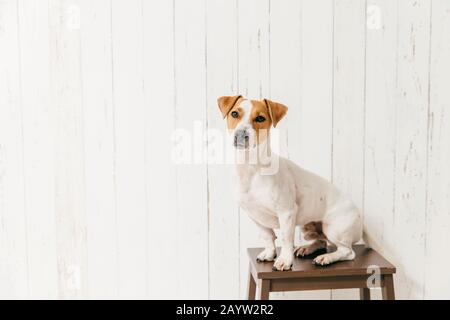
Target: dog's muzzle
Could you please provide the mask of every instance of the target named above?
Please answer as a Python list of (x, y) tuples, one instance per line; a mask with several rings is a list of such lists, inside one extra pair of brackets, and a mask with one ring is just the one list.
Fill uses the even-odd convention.
[(234, 146), (237, 148), (241, 149), (245, 149), (249, 147), (250, 136), (247, 130), (237, 130), (234, 135)]

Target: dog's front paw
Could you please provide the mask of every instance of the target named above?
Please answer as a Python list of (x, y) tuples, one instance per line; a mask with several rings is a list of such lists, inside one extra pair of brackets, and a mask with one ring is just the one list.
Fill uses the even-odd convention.
[(313, 264), (317, 265), (322, 266), (328, 265), (334, 262), (334, 261), (331, 254), (323, 254), (318, 256), (313, 260)]
[(281, 256), (277, 258), (274, 264), (272, 269), (278, 271), (286, 271), (291, 269), (292, 268), (293, 260), (293, 255), (291, 254), (289, 255), (279, 255)]
[(257, 257), (257, 262), (269, 261), (273, 261), (275, 259), (276, 255), (276, 250), (274, 249), (264, 249)]

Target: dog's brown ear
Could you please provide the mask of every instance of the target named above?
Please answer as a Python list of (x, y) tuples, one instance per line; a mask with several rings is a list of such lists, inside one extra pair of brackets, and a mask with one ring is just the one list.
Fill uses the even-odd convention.
[(276, 126), (280, 120), (284, 117), (287, 112), (288, 108), (284, 105), (267, 99), (264, 99), (264, 100), (269, 111), (269, 114), (271, 118), (274, 127), (276, 127)]
[(225, 118), (233, 107), (234, 107), (237, 102), (242, 96), (240, 95), (236, 96), (223, 96), (219, 98), (218, 97), (217, 103), (218, 101), (218, 105), (223, 116), (223, 118)]

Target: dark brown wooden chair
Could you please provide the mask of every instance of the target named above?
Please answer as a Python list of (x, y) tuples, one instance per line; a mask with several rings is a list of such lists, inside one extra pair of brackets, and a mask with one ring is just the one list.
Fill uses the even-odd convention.
[[(372, 285), (375, 273), (379, 275), (377, 285), (382, 288), (382, 296), (384, 300), (395, 300), (393, 275), (396, 271), (396, 268), (373, 249), (369, 249), (362, 245), (355, 245), (354, 248), (356, 255), (355, 259), (351, 261), (340, 261), (328, 266), (317, 266), (311, 263), (313, 257), (303, 258), (295, 258), (293, 266), (290, 271), (272, 271), (273, 262), (257, 262), (256, 258), (263, 248), (248, 248), (249, 261), (248, 300), (254, 300), (256, 295), (256, 287), (260, 287), (260, 293), (259, 298), (262, 300), (268, 300), (270, 292), (335, 289), (360, 288), (360, 300), (370, 300), (370, 290), (368, 287)], [(328, 248), (327, 251), (333, 251), (333, 248)]]

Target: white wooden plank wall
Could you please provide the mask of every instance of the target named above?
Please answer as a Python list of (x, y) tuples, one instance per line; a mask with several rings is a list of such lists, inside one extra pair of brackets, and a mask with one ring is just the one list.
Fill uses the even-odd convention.
[(119, 267), (118, 263), (117, 222), (117, 202), (110, 199), (115, 199), (115, 150), (113, 84), (112, 24), (111, 19), (112, 8), (110, 0), (96, 1), (83, 0), (80, 5), (83, 13), (81, 23), (82, 58), (83, 86), (83, 93), (85, 160), (87, 236), (87, 241), (89, 245), (87, 249), (88, 277), (88, 297), (114, 298), (118, 296)]
[(450, 173), (448, 165), (450, 158), (450, 127), (448, 123), (450, 119), (450, 112), (448, 104), (450, 94), (445, 85), (449, 83), (450, 71), (450, 65), (448, 60), (450, 55), (450, 2), (443, 0), (431, 2), (431, 24), (429, 86), (428, 135), (428, 156), (427, 207), (425, 243), (425, 270), (423, 282), (424, 296), (430, 299), (441, 299), (449, 296), (448, 286), (450, 282), (449, 274), (441, 274), (439, 278), (435, 276), (441, 268), (439, 258), (446, 249), (450, 239), (449, 231), (450, 225), (450, 216), (449, 212), (450, 200)]
[[(176, 271), (178, 278), (176, 289), (177, 294), (182, 298), (208, 298), (208, 273), (209, 269), (208, 230), (208, 219), (207, 168), (201, 158), (202, 154), (200, 154), (206, 143), (200, 134), (205, 130), (207, 110), (206, 103), (206, 27), (206, 10), (205, 1), (199, 0), (190, 1), (176, 0), (174, 4), (174, 37), (175, 63), (174, 67), (175, 83), (175, 127), (193, 132), (191, 154), (193, 160), (191, 164), (181, 165), (176, 168), (177, 179), (176, 184), (175, 198), (170, 201), (176, 201), (176, 221), (174, 231), (177, 237), (176, 249), (176, 259), (165, 263), (175, 263), (178, 267)], [(154, 151), (153, 156), (157, 156), (158, 151)], [(164, 230), (169, 234), (173, 230)], [(158, 179), (165, 179), (161, 175)]]
[[(349, 196), (359, 208), (363, 210), (364, 184), (364, 146), (365, 134), (364, 130), (365, 118), (365, 24), (365, 1), (355, 0), (336, 0), (334, 4), (334, 34), (333, 89), (332, 152), (332, 182)], [(350, 290), (332, 291), (332, 297), (338, 298), (346, 298)]]
[(394, 229), (402, 228), (403, 230), (395, 240), (396, 244), (403, 249), (396, 254), (402, 265), (397, 280), (399, 284), (398, 295), (407, 298), (418, 298), (424, 295), (424, 271), (427, 264), (425, 257), (426, 234), (427, 198), (427, 151), (429, 94), (430, 10), (431, 0), (422, 0), (420, 1), (399, 1), (398, 32), (396, 112), (396, 156), (394, 182), (395, 186), (394, 223)]
[(24, 185), (23, 127), (21, 104), (21, 88), (20, 59), (17, 53), (20, 44), (17, 19), (18, 15), (18, 8), (14, 1), (0, 2), (0, 42), (1, 46), (0, 61), (1, 78), (0, 83), (1, 92), (0, 99), (1, 112), (0, 123), (0, 215), (0, 248), (2, 255), (0, 261), (0, 280), (2, 284), (0, 294), (3, 298), (8, 297), (19, 298), (27, 293), (29, 281), (28, 276), (27, 256), (28, 252), (27, 243), (27, 233), (26, 229), (27, 219), (24, 198), (25, 185)]
[(56, 246), (58, 277), (58, 296), (62, 298), (74, 298), (86, 296), (87, 288), (87, 257), (85, 199), (84, 150), (83, 135), (84, 137), (82, 98), (82, 78), (81, 61), (80, 20), (81, 16), (79, 2), (70, 0), (62, 1), (49, 0), (49, 33), (50, 85), (50, 100), (49, 107), (55, 111), (55, 148), (54, 152), (55, 178), (55, 192), (54, 196), (56, 229)]
[[(396, 156), (395, 151), (395, 137), (396, 101), (397, 50), (390, 49), (397, 46), (397, 20), (398, 10), (397, 3), (389, 0), (372, 0), (367, 2), (366, 61), (365, 99), (366, 101), (364, 165), (365, 188), (364, 207), (364, 222), (371, 226), (371, 232), (383, 246), (386, 256), (393, 250), (393, 242), (397, 236), (393, 227), (394, 215), (394, 194), (395, 190), (394, 177), (394, 168)], [(372, 296), (376, 293), (380, 296), (380, 290), (373, 289)], [(358, 296), (356, 291), (354, 297)]]
[[(444, 252), (450, 240), (450, 117), (449, 113), (450, 35), (450, 6), (448, 0), (207, 0), (175, 1), (113, 0), (1, 0), (0, 5), (0, 298), (245, 298), (247, 285), (247, 246), (261, 246), (255, 225), (235, 203), (231, 165), (204, 162), (225, 151), (215, 148), (226, 127), (215, 104), (218, 96), (240, 93), (255, 98), (270, 98), (290, 106), (289, 114), (280, 125), (280, 152), (299, 164), (327, 178), (349, 194), (364, 213), (364, 219), (383, 251), (399, 268), (395, 281), (398, 298), (449, 298), (450, 278), (438, 270), (450, 260)], [(172, 147), (181, 141), (171, 139), (175, 128), (191, 131), (193, 144), (187, 154), (195, 163), (176, 165), (172, 162)], [(358, 299), (357, 290), (323, 291), (271, 295), (277, 299)], [(379, 289), (372, 294), (379, 299)]]
[[(238, 70), (238, 92), (248, 97), (259, 99), (270, 96), (270, 15), (271, 9), (269, 0), (238, 0), (238, 57), (239, 61)], [(247, 247), (260, 246), (258, 229), (243, 210), (240, 210), (239, 240), (240, 246), (240, 290), (239, 297), (243, 298), (246, 297), (248, 270)]]
[(58, 283), (56, 241), (55, 197), (55, 147), (56, 125), (55, 109), (50, 103), (51, 99), (50, 80), (50, 46), (41, 45), (50, 41), (48, 1), (32, 0), (18, 2), (18, 13), (20, 48), (27, 48), (20, 50), (22, 94), (23, 134), (24, 156), (24, 172), (26, 184), (24, 199), (26, 210), (26, 237), (29, 249), (27, 257), (29, 285), (28, 292), (29, 297), (44, 298), (51, 298), (56, 296), (58, 291)]
[[(224, 131), (222, 118), (214, 107), (209, 107), (216, 105), (217, 97), (225, 94), (233, 94), (238, 92), (238, 14), (237, 1), (222, 0), (206, 1), (206, 3), (207, 87), (207, 125), (211, 133), (208, 139), (208, 153), (211, 164), (208, 168), (208, 216), (209, 228), (208, 232), (209, 246), (209, 295), (211, 299), (217, 298), (230, 299), (235, 298), (239, 295), (240, 283), (240, 240), (239, 236), (240, 214), (233, 190), (233, 166), (213, 162), (216, 155), (219, 159), (224, 151), (217, 147), (217, 141), (223, 141), (221, 135)], [(230, 281), (230, 279), (238, 279), (238, 281)], [(243, 283), (247, 278), (242, 278)]]
[[(173, 199), (176, 189), (175, 180), (176, 176), (171, 163), (170, 155), (171, 151), (170, 136), (175, 126), (174, 47), (173, 37), (166, 34), (173, 34), (174, 20), (173, 2), (169, 1), (162, 2), (147, 1), (143, 2), (144, 25), (144, 57), (155, 57), (151, 59), (144, 59), (144, 83), (145, 99), (146, 161), (147, 199), (146, 203), (148, 210), (148, 243), (147, 247), (149, 263), (147, 267), (148, 277), (148, 298), (161, 299), (173, 297), (173, 293), (178, 281), (176, 269), (178, 264), (173, 262), (177, 259), (176, 247), (178, 236), (166, 237), (168, 230), (175, 230), (177, 218), (175, 211), (177, 205)], [(153, 118), (154, 114), (158, 115), (156, 122)], [(159, 31), (166, 29), (166, 33)]]

